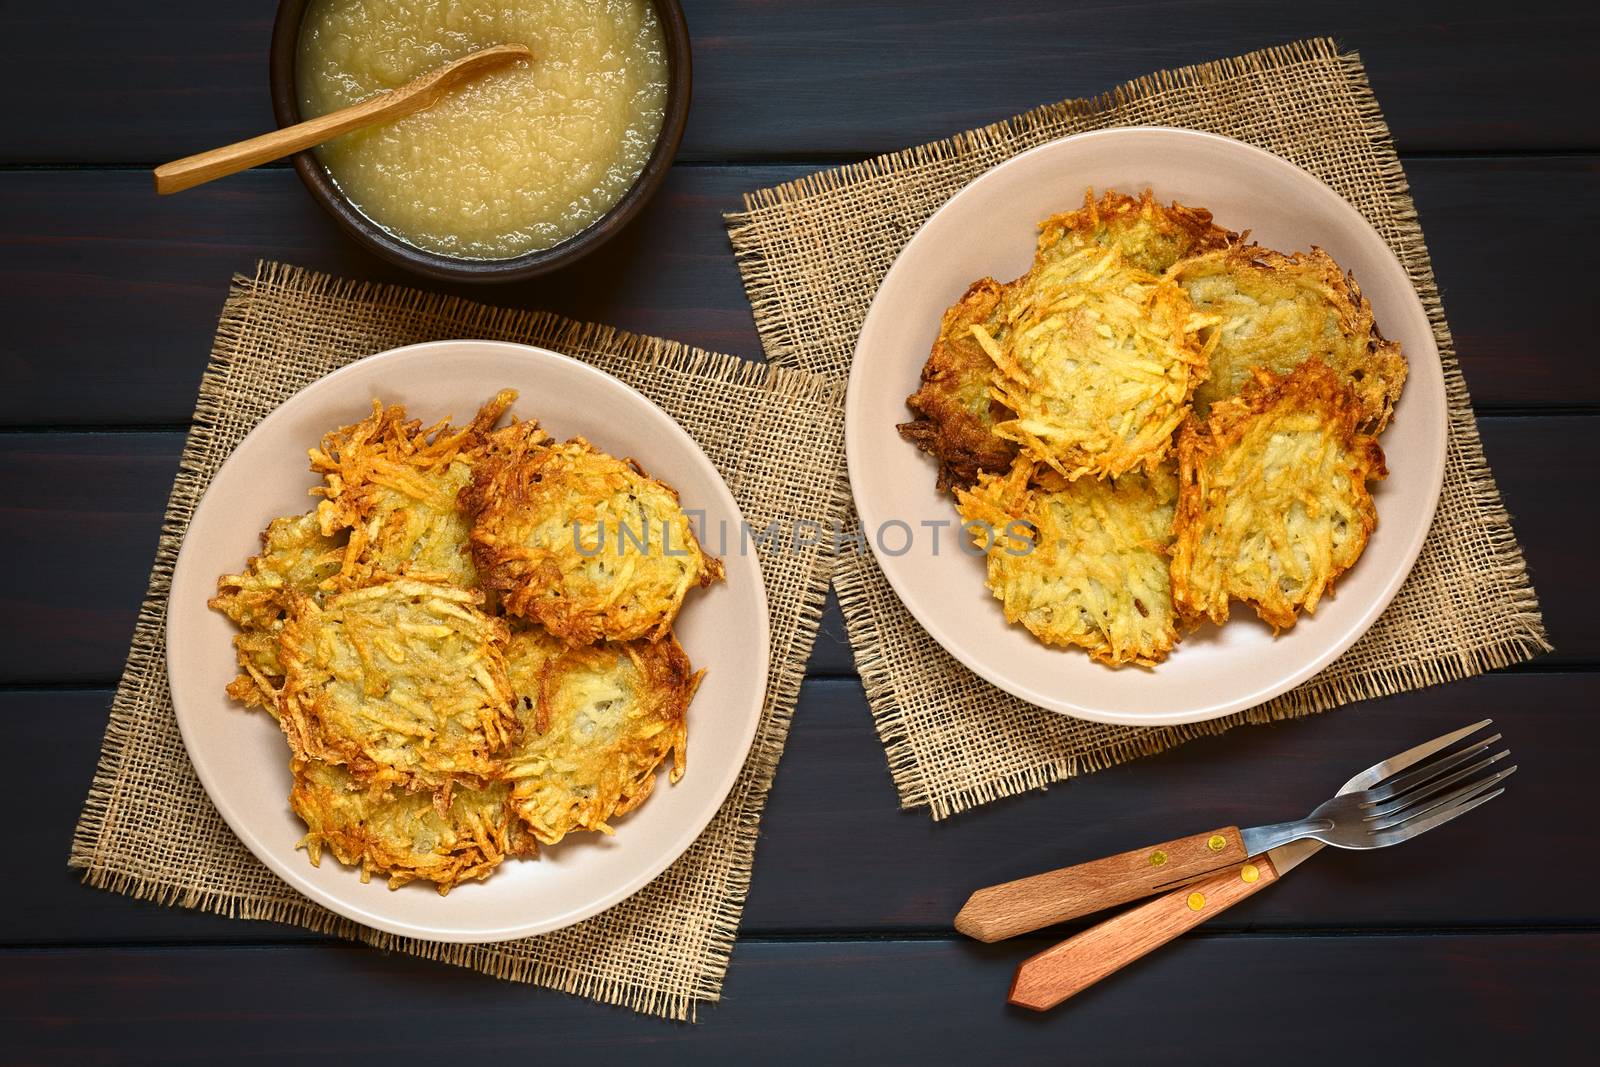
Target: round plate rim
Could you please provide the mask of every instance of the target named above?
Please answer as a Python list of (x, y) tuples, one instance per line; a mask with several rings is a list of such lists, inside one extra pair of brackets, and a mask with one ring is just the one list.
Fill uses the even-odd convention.
[[(266, 416), (241, 439), (214, 475), (192, 513), (173, 568), (164, 627), (170, 698), (185, 750), (211, 804), (246, 848), (291, 888), (348, 920), (387, 933), (436, 942), (467, 944), (506, 941), (553, 932), (587, 919), (624, 901), (649, 884), (691, 847), (725, 804), (748, 760), (758, 728), (770, 677), (771, 641), (769, 604), (759, 559), (752, 552), (740, 555), (752, 567), (756, 600), (759, 655), (740, 669), (751, 669), (759, 676), (756, 705), (743, 719), (742, 735), (713, 793), (715, 799), (656, 861), (587, 902), (548, 919), (492, 929), (460, 930), (392, 919), (380, 909), (362, 908), (327, 893), (305, 874), (306, 862), (294, 847), (283, 853), (281, 846), (262, 840), (231, 806), (218, 799), (222, 794), (205, 757), (197, 757), (199, 743), (188, 724), (196, 709), (184, 710), (187, 698), (172, 681), (185, 673), (185, 643), (173, 640), (178, 594), (197, 583), (215, 583), (216, 575), (196, 575), (184, 566), (191, 534), (215, 487), (223, 483), (244, 446), (275, 422), (289, 418), (310, 393), (326, 389), (334, 380), (372, 372), (370, 368), (433, 350), (469, 350), (510, 352), (563, 367), (566, 372), (595, 377), (655, 411), (687, 448), (688, 456), (710, 473), (713, 486), (726, 498), (721, 502), (736, 522), (744, 522), (743, 512), (721, 474), (694, 438), (667, 412), (635, 388), (615, 376), (572, 357), (539, 346), (466, 338), (437, 340), (398, 347), (358, 359), (305, 386)], [(486, 385), (486, 397), (501, 385)]]
[[(1085, 721), (1126, 726), (1174, 726), (1212, 720), (1259, 705), (1301, 684), (1337, 658), (1368, 631), (1408, 578), (1433, 523), (1442, 486), (1448, 446), (1448, 383), (1443, 388), (1442, 416), (1433, 429), (1433, 460), (1425, 519), (1412, 529), (1391, 579), (1342, 637), (1292, 671), (1246, 695), (1168, 712), (1126, 712), (1082, 704), (1027, 684), (988, 662), (918, 607), (918, 599), (893, 561), (872, 536), (865, 537), (876, 563), (901, 603), (944, 650), (984, 680), (1030, 704)], [(1329, 206), (1346, 216), (1346, 223), (1364, 232), (1406, 277), (1405, 267), (1362, 214), (1314, 175), (1277, 155), (1233, 138), (1179, 127), (1131, 126), (1073, 134), (1039, 145), (990, 168), (964, 186), (927, 219), (898, 254), (878, 286), (859, 333), (847, 385), (845, 420), (846, 463), (856, 510), (865, 530), (873, 530), (879, 510), (860, 488), (867, 459), (860, 443), (872, 400), (859, 385), (866, 366), (865, 350), (874, 316), (898, 272), (910, 269), (925, 235), (966, 196), (1009, 169), (1028, 165), (1034, 157), (1061, 151), (1063, 146), (1091, 141), (1159, 136), (1211, 142), (1255, 157), (1302, 182), (1311, 182), (1330, 198)], [(1424, 353), (1407, 352), (1408, 363), (1424, 355), (1438, 368), (1442, 363), (1430, 328)], [(1413, 285), (1408, 294), (1425, 322), (1431, 323)]]

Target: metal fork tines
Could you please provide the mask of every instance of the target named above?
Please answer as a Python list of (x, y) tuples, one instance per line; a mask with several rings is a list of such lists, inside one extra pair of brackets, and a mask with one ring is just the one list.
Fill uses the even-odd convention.
[[(1499, 733), (1452, 751), (1438, 753), (1401, 773), (1385, 777), (1365, 789), (1337, 796), (1320, 806), (1304, 819), (1243, 830), (1244, 845), (1251, 856), (1307, 836), (1342, 849), (1371, 849), (1398, 844), (1452, 820), (1502, 794), (1504, 780), (1517, 770), (1516, 765), (1495, 767), (1510, 755), (1509, 750), (1491, 751), (1502, 737)], [(1471, 733), (1489, 724), (1487, 719), (1464, 733)]]

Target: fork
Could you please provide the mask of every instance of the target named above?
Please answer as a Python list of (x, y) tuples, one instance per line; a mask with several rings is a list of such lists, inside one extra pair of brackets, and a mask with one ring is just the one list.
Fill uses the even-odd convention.
[[(1430, 742), (1428, 756), (1413, 763), (1401, 762), (1414, 751), (1373, 766), (1346, 785), (1369, 781), (1368, 788), (1338, 794), (1302, 819), (1239, 830), (1230, 826), (977, 890), (957, 915), (955, 925), (959, 931), (986, 943), (1000, 940), (1174, 888), (1297, 840), (1309, 838), (1344, 849), (1367, 849), (1393, 846), (1449, 821), (1500, 795), (1516, 766), (1495, 767), (1510, 751), (1490, 751), (1501, 738), (1500, 733), (1450, 753), (1445, 749), (1488, 723), (1482, 722)], [(1402, 773), (1379, 776), (1397, 762)]]
[(1255, 855), (1298, 839), (1311, 838), (1346, 849), (1372, 849), (1395, 845), (1448, 821), (1499, 795), (1503, 788), (1494, 788), (1516, 771), (1516, 764), (1491, 772), (1492, 765), (1509, 756), (1509, 749), (1483, 756), (1503, 736), (1497, 733), (1481, 742), (1446, 756), (1436, 756), (1412, 770), (1371, 788), (1337, 796), (1319, 806), (1305, 819), (1245, 829), (1240, 835), (1247, 855)]

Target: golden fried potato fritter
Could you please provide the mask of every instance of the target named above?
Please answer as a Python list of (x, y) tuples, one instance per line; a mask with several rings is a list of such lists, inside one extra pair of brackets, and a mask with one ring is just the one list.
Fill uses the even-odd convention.
[(670, 779), (676, 783), (684, 772), (687, 737), (686, 710), (704, 672), (695, 672), (673, 635), (658, 641), (602, 642), (574, 649), (535, 628), (513, 634), (507, 658), (522, 726), (520, 741), (505, 758), (505, 776), (512, 784), (510, 803), (542, 844), (554, 844), (573, 831), (613, 832), (609, 822), (637, 808), (653, 791), (657, 767), (670, 755), (674, 761)]
[(1139, 199), (1108, 190), (1098, 202), (1089, 190), (1083, 208), (1051, 217), (1042, 224), (1032, 271), (1014, 283), (1002, 284), (986, 277), (974, 283), (963, 297), (945, 312), (918, 389), (906, 401), (917, 418), (898, 427), (902, 436), (939, 459), (938, 488), (944, 492), (973, 484), (981, 472), (1002, 472), (1009, 469), (1019, 441), (1027, 442), (1025, 426), (1006, 436), (996, 435), (995, 424), (1008, 419), (1007, 398), (989, 389), (995, 363), (989, 352), (1005, 350), (1019, 311), (1013, 305), (1077, 272), (1077, 264), (1094, 249), (1116, 250), (1123, 265), (1153, 275), (1160, 275), (1182, 257), (1226, 246), (1236, 235), (1212, 225), (1209, 212), (1176, 204), (1162, 208), (1147, 189)]
[(317, 513), (324, 534), (350, 530), (353, 558), (371, 574), (447, 580), (466, 587), (477, 583), (467, 545), (470, 523), (457, 507), (457, 495), (471, 480), (472, 466), (487, 444), (491, 430), (517, 396), (513, 390), (504, 390), (483, 406), (469, 425), (455, 430), (446, 422), (424, 429), (419, 420), (409, 420), (402, 404), (385, 407), (375, 400), (369, 418), (325, 435), (320, 447), (310, 452), (312, 470), (326, 479)]
[(517, 726), (504, 660), (507, 626), (480, 611), (481, 594), (442, 583), (397, 579), (337, 594), (321, 603), (298, 593), (280, 639), (285, 682), (280, 698), (280, 721), (296, 755), (344, 765), (356, 779), (372, 784), (434, 789), (457, 783), (479, 786), (499, 771), (498, 755), (511, 741)]
[(281, 687), (283, 672), (278, 655), (278, 634), (288, 610), (291, 590), (311, 597), (330, 588), (344, 567), (345, 539), (322, 535), (314, 511), (300, 516), (275, 518), (261, 535), (263, 552), (249, 560), (243, 573), (218, 578), (218, 593), (207, 605), (223, 613), (241, 629), (233, 640), (242, 673), (227, 688), (229, 695), (247, 706), (262, 706), (276, 714), (276, 693)]
[(342, 864), (359, 866), (364, 883), (374, 871), (386, 874), (391, 889), (419, 879), (435, 882), (441, 896), (464, 881), (485, 879), (506, 856), (533, 856), (538, 845), (508, 809), (509, 785), (497, 782), (482, 790), (456, 787), (447, 796), (408, 792), (358, 782), (341, 767), (318, 760), (294, 759), (292, 765), (293, 785), (289, 804), (308, 828), (301, 842), (314, 866), (319, 865), (323, 847), (329, 849)]
[(984, 552), (988, 585), (1011, 623), (1020, 623), (1046, 645), (1084, 647), (1098, 662), (1153, 666), (1170, 654), (1181, 628), (1204, 618), (1225, 623), (1231, 599), (1247, 601), (1277, 633), (1311, 611), (1361, 554), (1377, 522), (1368, 482), (1387, 476), (1377, 436), (1391, 420), (1408, 372), (1400, 345), (1384, 339), (1355, 280), (1320, 248), (1285, 256), (1218, 226), (1204, 209), (1158, 204), (1149, 189), (1137, 198), (1110, 190), (1042, 223), (1031, 269), (1015, 282), (980, 279), (945, 314), (900, 435), (939, 459), (938, 489), (952, 492), (965, 525)]
[(1210, 354), (1210, 377), (1195, 391), (1195, 410), (1203, 417), (1213, 403), (1236, 394), (1251, 381), (1254, 367), (1285, 375), (1309, 358), (1318, 358), (1345, 377), (1362, 403), (1361, 428), (1377, 433), (1387, 425), (1405, 382), (1407, 366), (1398, 343), (1386, 341), (1376, 326), (1371, 308), (1356, 284), (1324, 251), (1314, 248), (1307, 254), (1285, 255), (1251, 245), (1196, 257), (1179, 265), (1174, 275), (1200, 312), (1221, 319), (1206, 332), (1216, 338)]
[(1066, 478), (1115, 476), (1140, 467), (1151, 469), (1167, 454), (1173, 432), (1188, 414), (1193, 391), (1206, 374), (1207, 356), (1197, 335), (1210, 321), (1197, 314), (1185, 293), (1173, 283), (1122, 261), (1119, 251), (1090, 246), (1042, 263), (1017, 284), (1009, 302), (1010, 328), (1003, 345), (980, 337), (996, 366), (992, 395), (1016, 415), (995, 425), (996, 434), (1019, 444), (1027, 455), (1050, 466)]
[(987, 277), (974, 283), (959, 301), (945, 312), (932, 350), (922, 372), (922, 386), (906, 400), (917, 418), (898, 427), (901, 436), (939, 460), (937, 487), (942, 493), (972, 484), (983, 471), (996, 472), (1008, 469), (1016, 452), (1016, 445), (993, 434), (995, 422), (1009, 415), (991, 398), (989, 384), (995, 366), (974, 332), (974, 327), (983, 329), (996, 344), (1005, 339), (1004, 302), (1006, 287)]
[(1228, 618), (1230, 598), (1246, 601), (1277, 631), (1294, 626), (1300, 609), (1313, 614), (1320, 599), (1361, 554), (1378, 520), (1367, 482), (1386, 477), (1385, 459), (1376, 439), (1356, 430), (1364, 409), (1344, 377), (1313, 357), (1285, 376), (1261, 370), (1239, 396), (1213, 404), (1208, 421), (1190, 420), (1179, 441), (1180, 479), (1171, 572), (1173, 599), (1180, 614), (1190, 618), (1208, 617), (1220, 625)]
[(570, 644), (666, 637), (690, 587), (707, 585), (723, 576), (721, 561), (704, 553), (673, 489), (647, 476), (637, 464), (602, 453), (580, 438), (554, 445), (519, 436), (515, 425), (496, 435), (489, 454), (475, 466), (472, 483), (460, 500), (472, 518), (471, 547), (482, 585), (500, 594), (507, 613), (538, 621)]
[(385, 873), (391, 890), (421, 879), (445, 893), (465, 881), (485, 879), (506, 857), (529, 857), (573, 831), (613, 832), (611, 823), (649, 798), (660, 766), (670, 757), (674, 783), (685, 773), (686, 712), (700, 679), (670, 629), (689, 588), (723, 578), (722, 561), (704, 554), (673, 489), (579, 439), (556, 445), (532, 420), (495, 427), (517, 394), (504, 389), (465, 428), (410, 420), (403, 406), (375, 402), (368, 418), (326, 434), (310, 456), (322, 499), (313, 512), (274, 520), (242, 573), (222, 576), (210, 605), (239, 626), (234, 642), (242, 673), (226, 689), (234, 699), (272, 711), (291, 750), (291, 807), (307, 827), (300, 843), (315, 866), (326, 849), (362, 874)]
[(1170, 464), (1109, 479), (1081, 478), (1071, 482), (1021, 459), (1007, 475), (983, 475), (974, 489), (959, 491), (957, 509), (977, 545), (986, 550), (988, 587), (1002, 601), (1007, 622), (1021, 624), (1047, 645), (1084, 647), (1095, 660), (1114, 666), (1130, 663), (1151, 666), (1165, 658), (1177, 639), (1169, 585), (1167, 548), (1171, 541), (1177, 482)]
[(1157, 202), (1148, 188), (1137, 198), (1107, 189), (1097, 203), (1092, 189), (1086, 191), (1083, 208), (1051, 217), (1041, 223), (1036, 254), (1036, 265), (1062, 258), (1092, 246), (1117, 249), (1123, 262), (1154, 275), (1162, 275), (1180, 259), (1229, 246), (1238, 236), (1215, 225), (1209, 211), (1173, 203), (1164, 207)]

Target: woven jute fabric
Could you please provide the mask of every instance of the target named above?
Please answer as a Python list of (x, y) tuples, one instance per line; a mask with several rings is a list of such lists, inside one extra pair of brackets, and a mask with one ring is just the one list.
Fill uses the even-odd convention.
[(1072, 133), (1117, 126), (1150, 125), (1185, 127), (1231, 136), (1278, 154), (1313, 173), (1362, 212), (1406, 267), (1432, 322), (1444, 368), (1449, 407), (1448, 468), (1434, 525), (1408, 582), (1368, 634), (1312, 681), (1259, 707), (1212, 722), (1179, 728), (1124, 728), (1085, 723), (1029, 706), (980, 680), (943, 652), (904, 609), (867, 551), (849, 552), (838, 563), (835, 579), (855, 656), (904, 807), (927, 807), (935, 818), (1249, 723), (1287, 719), (1480, 672), (1524, 659), (1549, 648), (1536, 598), (1480, 441), (1404, 173), (1358, 57), (1323, 38), (1142, 78), (1095, 100), (1068, 100), (958, 136), (746, 195), (745, 211), (728, 217), (730, 235), (769, 359), (841, 380), (848, 375), (856, 338), (878, 284), (902, 248), (928, 216), (979, 174), (1019, 153)]
[(772, 667), (759, 727), (747, 764), (722, 809), (690, 850), (645, 889), (588, 921), (549, 935), (511, 942), (468, 946), (423, 942), (380, 933), (344, 920), (294, 892), (252, 856), (213, 809), (186, 755), (173, 714), (165, 662), (166, 595), (181, 541), (195, 508), (218, 468), (246, 433), (302, 387), (357, 358), (405, 344), (448, 338), (482, 338), (535, 344), (575, 357), (623, 379), (666, 410), (693, 436), (721, 472), (753, 530), (798, 514), (837, 522), (847, 505), (842, 463), (842, 388), (811, 374), (749, 363), (678, 344), (542, 314), (500, 309), (405, 289), (337, 280), (277, 264), (261, 264), (254, 277), (236, 277), (224, 307), (127, 663), (113, 703), (98, 769), (75, 835), (70, 861), (91, 884), (143, 898), (241, 917), (285, 922), (677, 1019), (692, 1019), (698, 1003), (718, 1000), (749, 882), (759, 818), (782, 750), (819, 619), (832, 560), (823, 548), (756, 542), (770, 606)]

